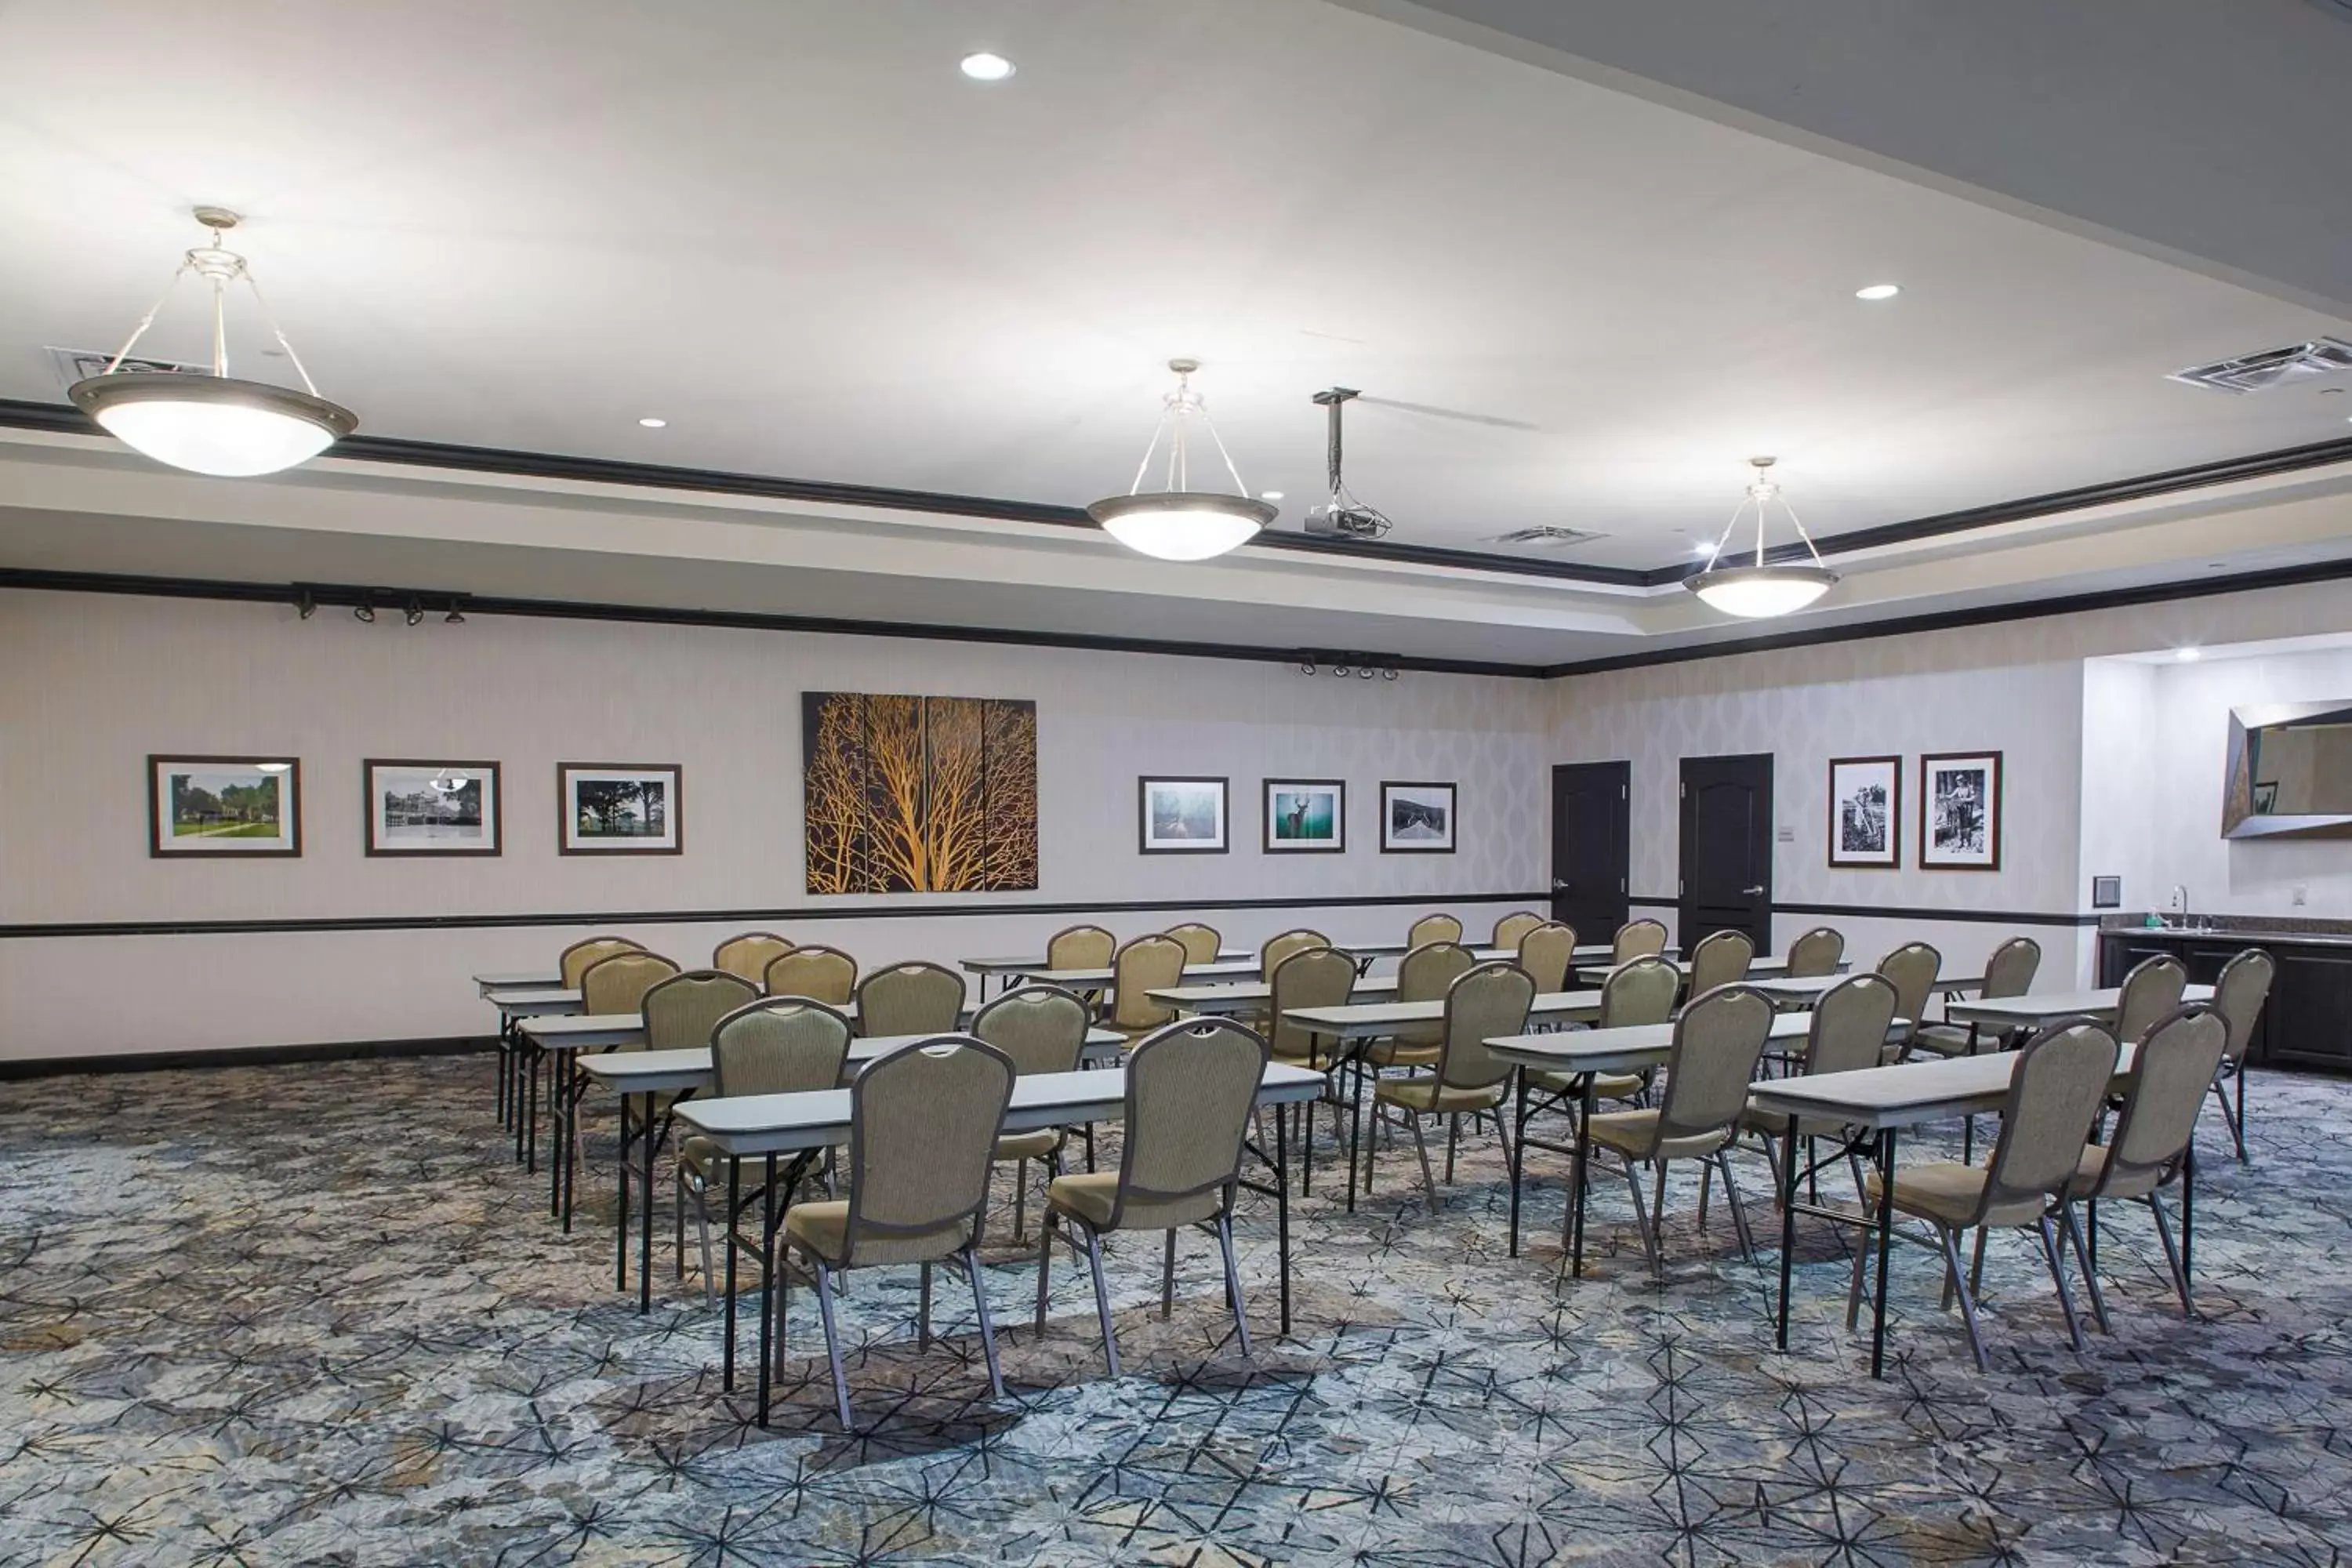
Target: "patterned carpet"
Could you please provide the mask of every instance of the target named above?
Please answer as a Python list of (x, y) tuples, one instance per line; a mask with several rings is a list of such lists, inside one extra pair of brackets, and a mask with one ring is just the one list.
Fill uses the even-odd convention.
[[(2144, 1213), (2113, 1215), (2101, 1254), (2116, 1333), (2073, 1355), (2036, 1255), (1997, 1237), (1987, 1268), (1991, 1373), (1976, 1373), (1927, 1253), (1897, 1249), (1891, 1375), (1868, 1381), (1866, 1340), (1843, 1329), (1844, 1254), (1826, 1226), (1801, 1228), (1793, 1353), (1770, 1352), (1771, 1254), (1743, 1265), (1718, 1203), (1709, 1231), (1693, 1226), (1695, 1177), (1670, 1188), (1669, 1274), (1654, 1286), (1630, 1229), (1622, 1181), (1595, 1185), (1593, 1277), (1558, 1287), (1558, 1181), (1532, 1194), (1530, 1255), (1505, 1257), (1499, 1163), (1481, 1133), (1433, 1218), (1421, 1206), (1410, 1144), (1381, 1152), (1380, 1197), (1351, 1215), (1322, 1195), (1297, 1203), (1298, 1335), (1276, 1341), (1272, 1205), (1254, 1200), (1242, 1228), (1258, 1354), (1245, 1362), (1231, 1342), (1211, 1244), (1187, 1242), (1172, 1320), (1157, 1316), (1157, 1238), (1118, 1239), (1110, 1256), (1127, 1376), (1105, 1376), (1083, 1272), (1062, 1261), (1046, 1333), (1027, 1326), (1034, 1271), (1006, 1242), (989, 1273), (1013, 1397), (990, 1403), (963, 1289), (943, 1276), (935, 1351), (914, 1350), (912, 1270), (860, 1275), (845, 1301), (858, 1435), (836, 1430), (810, 1294), (793, 1299), (793, 1363), (772, 1430), (718, 1392), (718, 1322), (665, 1263), (650, 1317), (611, 1289), (610, 1109), (599, 1106), (580, 1226), (567, 1237), (545, 1218), (544, 1185), (509, 1163), (493, 1124), (487, 1058), (42, 1080), (0, 1087), (0, 1563), (2336, 1563), (2352, 1545), (2352, 1255), (2344, 1245), (2352, 1206), (2352, 1085), (2271, 1076), (2255, 1080), (2256, 1164), (2242, 1171), (2208, 1127), (2197, 1326), (2174, 1311)], [(1762, 1163), (1742, 1162), (1751, 1215), (1773, 1239)]]

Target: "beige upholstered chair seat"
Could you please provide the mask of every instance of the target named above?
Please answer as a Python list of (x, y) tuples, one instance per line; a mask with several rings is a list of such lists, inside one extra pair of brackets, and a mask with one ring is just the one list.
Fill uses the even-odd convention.
[(994, 1159), (1001, 1162), (1027, 1159), (1046, 1159), (1052, 1156), (1063, 1136), (1059, 1130), (1049, 1128), (1028, 1132), (1002, 1136), (997, 1140)]
[(1500, 1103), (1506, 1091), (1503, 1084), (1465, 1087), (1447, 1086), (1433, 1076), (1381, 1081), (1375, 1095), (1381, 1100), (1427, 1112), (1453, 1114), (1488, 1110)]
[[(1979, 1211), (1987, 1174), (1984, 1167), (1939, 1161), (1897, 1170), (1893, 1200), (1895, 1209), (1950, 1226), (1966, 1226), (1980, 1223), (1995, 1226), (2032, 1226), (2047, 1206), (2039, 1195), (1992, 1207), (1979, 1219)], [(1875, 1205), (1883, 1190), (1881, 1179), (1874, 1170), (1865, 1175), (1867, 1201)]]
[(1428, 1067), (1436, 1064), (1442, 1056), (1442, 1045), (1434, 1040), (1426, 1042), (1406, 1039), (1375, 1039), (1367, 1046), (1365, 1054), (1368, 1060), (1381, 1067)]
[(1098, 1229), (1109, 1226), (1118, 1182), (1118, 1171), (1111, 1170), (1057, 1176), (1048, 1187), (1049, 1201), (1076, 1215)]
[[(850, 1205), (848, 1199), (797, 1204), (787, 1213), (782, 1228), (793, 1244), (836, 1266), (845, 1256)], [(929, 1261), (954, 1254), (969, 1237), (970, 1226), (961, 1219), (932, 1231), (905, 1237), (864, 1237), (858, 1248), (860, 1265)]]
[[(1757, 1131), (1772, 1138), (1784, 1136), (1788, 1130), (1788, 1118), (1784, 1115), (1761, 1110), (1751, 1105), (1742, 1111), (1739, 1121), (1741, 1130)], [(1802, 1138), (1843, 1138), (1847, 1131), (1845, 1124), (1822, 1119), (1800, 1119), (1797, 1134)]]
[[(1604, 1074), (1596, 1075), (1593, 1089), (1595, 1100), (1629, 1100), (1643, 1092), (1644, 1080), (1636, 1074)], [(1559, 1069), (1534, 1069), (1529, 1074), (1529, 1080), (1535, 1086), (1549, 1092), (1569, 1094), (1578, 1092), (1576, 1075)]]
[[(1057, 1176), (1048, 1187), (1049, 1204), (1100, 1230), (1110, 1226), (1117, 1198), (1119, 1173), (1114, 1170)], [(1129, 1194), (1122, 1226), (1127, 1229), (1166, 1229), (1213, 1220), (1223, 1207), (1224, 1194), (1219, 1188), (1181, 1198), (1154, 1200)]]
[(1673, 1159), (1702, 1157), (1726, 1146), (1731, 1140), (1731, 1131), (1727, 1128), (1696, 1136), (1668, 1139), (1661, 1143), (1657, 1133), (1662, 1112), (1655, 1109), (1641, 1109), (1593, 1114), (1590, 1121), (1591, 1142), (1635, 1159)]
[[(2146, 1197), (2162, 1185), (2162, 1167), (2142, 1169), (2120, 1175), (2096, 1195), (2104, 1197), (2130, 1199)], [(2095, 1188), (2105, 1172), (2109, 1152), (2107, 1144), (2086, 1145), (2080, 1162), (2076, 1187), (2078, 1193)]]
[[(1948, 1057), (1968, 1055), (1971, 1047), (1971, 1030), (1966, 1026), (1945, 1024), (1922, 1026), (1915, 1035), (1913, 1044), (1919, 1048)], [(1980, 1053), (1998, 1047), (1998, 1037), (1979, 1031), (1974, 1037), (1974, 1048)]]

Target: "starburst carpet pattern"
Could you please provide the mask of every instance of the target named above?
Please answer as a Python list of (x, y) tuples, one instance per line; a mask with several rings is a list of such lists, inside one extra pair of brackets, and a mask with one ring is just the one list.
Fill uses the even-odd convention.
[(964, 1289), (942, 1274), (933, 1351), (915, 1350), (913, 1270), (856, 1275), (844, 1304), (857, 1431), (837, 1429), (809, 1293), (798, 1291), (774, 1426), (719, 1388), (719, 1326), (696, 1281), (671, 1276), (666, 1215), (653, 1313), (613, 1290), (610, 1109), (597, 1107), (578, 1227), (567, 1237), (545, 1215), (545, 1184), (510, 1164), (492, 1117), (486, 1058), (45, 1079), (0, 1087), (0, 1563), (1315, 1564), (2338, 1563), (2352, 1547), (2352, 1084), (2260, 1075), (2252, 1089), (2257, 1162), (2241, 1169), (2209, 1121), (2198, 1241), (2200, 1324), (2179, 1316), (2144, 1211), (2111, 1216), (2100, 1256), (2116, 1331), (2074, 1355), (2037, 1256), (2017, 1237), (1996, 1237), (1986, 1273), (1991, 1373), (1978, 1374), (1927, 1253), (1897, 1249), (1889, 1376), (1867, 1378), (1867, 1338), (1843, 1328), (1845, 1252), (1830, 1226), (1801, 1226), (1792, 1352), (1771, 1349), (1776, 1226), (1761, 1160), (1741, 1163), (1761, 1253), (1744, 1264), (1720, 1205), (1699, 1231), (1693, 1176), (1670, 1186), (1666, 1279), (1653, 1283), (1630, 1227), (1622, 1182), (1596, 1179), (1589, 1278), (1559, 1285), (1558, 1170), (1535, 1157), (1527, 1255), (1505, 1255), (1506, 1192), (1488, 1131), (1465, 1135), (1459, 1178), (1428, 1214), (1408, 1142), (1381, 1150), (1379, 1194), (1351, 1215), (1329, 1196), (1327, 1145), (1314, 1198), (1295, 1199), (1297, 1333), (1276, 1339), (1274, 1209), (1250, 1199), (1240, 1229), (1257, 1353), (1239, 1354), (1206, 1239), (1182, 1247), (1173, 1316), (1159, 1318), (1157, 1237), (1117, 1237), (1108, 1249), (1126, 1376), (1106, 1376), (1084, 1270), (1059, 1258), (1046, 1332), (1028, 1327), (1035, 1272), (997, 1218), (989, 1278), (1012, 1397), (991, 1401)]

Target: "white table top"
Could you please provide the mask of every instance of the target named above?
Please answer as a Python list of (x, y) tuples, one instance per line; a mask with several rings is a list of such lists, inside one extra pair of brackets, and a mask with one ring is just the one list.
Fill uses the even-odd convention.
[[(712, 1076), (711, 1052), (706, 1047), (653, 1051), (625, 1051), (581, 1058), (581, 1069), (589, 1077), (622, 1093), (653, 1093), (709, 1087)], [(852, 1039), (845, 1062), (851, 1069), (860, 1068), (877, 1059), (931, 1037), (924, 1036), (899, 1036)], [(1088, 1028), (1081, 1052), (1081, 1064), (1091, 1065), (1119, 1061), (1127, 1046), (1126, 1037), (1115, 1030)]]
[[(1872, 1129), (1900, 1128), (1969, 1114), (2000, 1110), (2008, 1092), (2020, 1053), (1998, 1052), (1916, 1061), (1836, 1073), (1766, 1079), (1751, 1084), (1751, 1103), (1756, 1109), (1775, 1115), (1794, 1114)], [(2116, 1078), (2127, 1077), (2136, 1063), (2137, 1045), (2125, 1041), (2118, 1058)]]
[[(717, 1142), (722, 1152), (741, 1157), (831, 1147), (848, 1137), (852, 1091), (842, 1089), (795, 1094), (686, 1100), (676, 1107), (677, 1120)], [(1124, 1114), (1125, 1069), (1111, 1068), (1017, 1078), (1001, 1130), (1009, 1133), (1093, 1121), (1117, 1121)], [(1318, 1097), (1327, 1086), (1324, 1075), (1287, 1064), (1269, 1063), (1257, 1099), (1261, 1104), (1295, 1102)]]
[[(1991, 1024), (2007, 1027), (2039, 1027), (2068, 1017), (2084, 1016), (2112, 1021), (2120, 1001), (2120, 986), (2084, 991), (2037, 993), (2013, 997), (1991, 999), (1979, 998), (1954, 1001), (1947, 1005), (1946, 1016), (1951, 1022)], [(2183, 991), (2183, 1004), (2210, 1002), (2214, 991), (2210, 985), (2190, 984)]]
[[(1226, 1015), (1255, 1010), (1269, 1004), (1273, 986), (1266, 981), (1244, 981), (1156, 988), (1146, 993), (1150, 998), (1187, 1012), (1204, 1015)], [(1353, 984), (1353, 995), (1360, 997), (1392, 994), (1398, 984), (1394, 976), (1359, 977)]]
[[(1853, 977), (1851, 973), (1841, 973), (1825, 976), (1790, 977), (1785, 976), (1751, 979), (1748, 984), (1769, 995), (1790, 1002), (1814, 1001), (1830, 990)], [(1982, 984), (1982, 976), (1939, 977), (1931, 988), (1932, 994), (1974, 989)]]
[[(1095, 968), (1040, 969), (1023, 972), (1025, 978), (1034, 983), (1076, 988), (1099, 987), (1109, 984), (1116, 978), (1112, 967)], [(1259, 968), (1257, 957), (1252, 955), (1235, 959), (1222, 958), (1209, 963), (1187, 965), (1183, 972), (1187, 975), (1200, 977), (1244, 977), (1256, 975)]]
[[(1533, 1068), (1578, 1073), (1633, 1071), (1664, 1064), (1670, 1055), (1675, 1025), (1668, 1023), (1496, 1037), (1485, 1041), (1487, 1047), (1505, 1059)], [(1800, 1013), (1775, 1016), (1767, 1042), (1802, 1041), (1810, 1031), (1811, 1020)]]
[(583, 995), (579, 989), (550, 985), (546, 986), (488, 988), (483, 991), (482, 995), (503, 1013), (515, 1016), (578, 1013), (583, 1006)]
[[(1042, 954), (1024, 957), (982, 957), (959, 960), (960, 966), (967, 972), (981, 974), (1017, 974), (1029, 977), (1053, 973), (1049, 960)], [(1251, 960), (1256, 956), (1255, 950), (1237, 948), (1223, 948), (1218, 954), (1219, 962)]]
[[(1757, 956), (1749, 964), (1747, 979), (1755, 980), (1784, 975), (1788, 967), (1788, 960), (1782, 957)], [(1580, 962), (1576, 965), (1577, 977), (1591, 980), (1603, 980), (1617, 967), (1605, 950), (1599, 961), (1588, 963)], [(1678, 972), (1686, 982), (1691, 973), (1693, 961), (1685, 959), (1670, 959)]]
[[(1442, 1022), (1445, 1005), (1442, 1000), (1352, 1004), (1338, 1006), (1288, 1009), (1284, 1017), (1318, 1034), (1342, 1038), (1371, 1037), (1388, 1035), (1402, 1026)], [(1599, 1016), (1601, 994), (1596, 990), (1538, 994), (1528, 1013), (1531, 1019), (1588, 1021)]]
[(561, 987), (562, 975), (559, 970), (540, 970), (529, 972), (478, 973), (472, 976), (479, 993), (485, 995), (495, 990)]

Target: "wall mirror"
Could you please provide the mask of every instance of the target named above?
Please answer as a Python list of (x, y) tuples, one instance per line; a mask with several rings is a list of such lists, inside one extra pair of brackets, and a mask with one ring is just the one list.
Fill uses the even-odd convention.
[(2352, 700), (2327, 702), (2269, 705), (2231, 710), (2221, 836), (2231, 838), (2289, 836), (2352, 836)]

